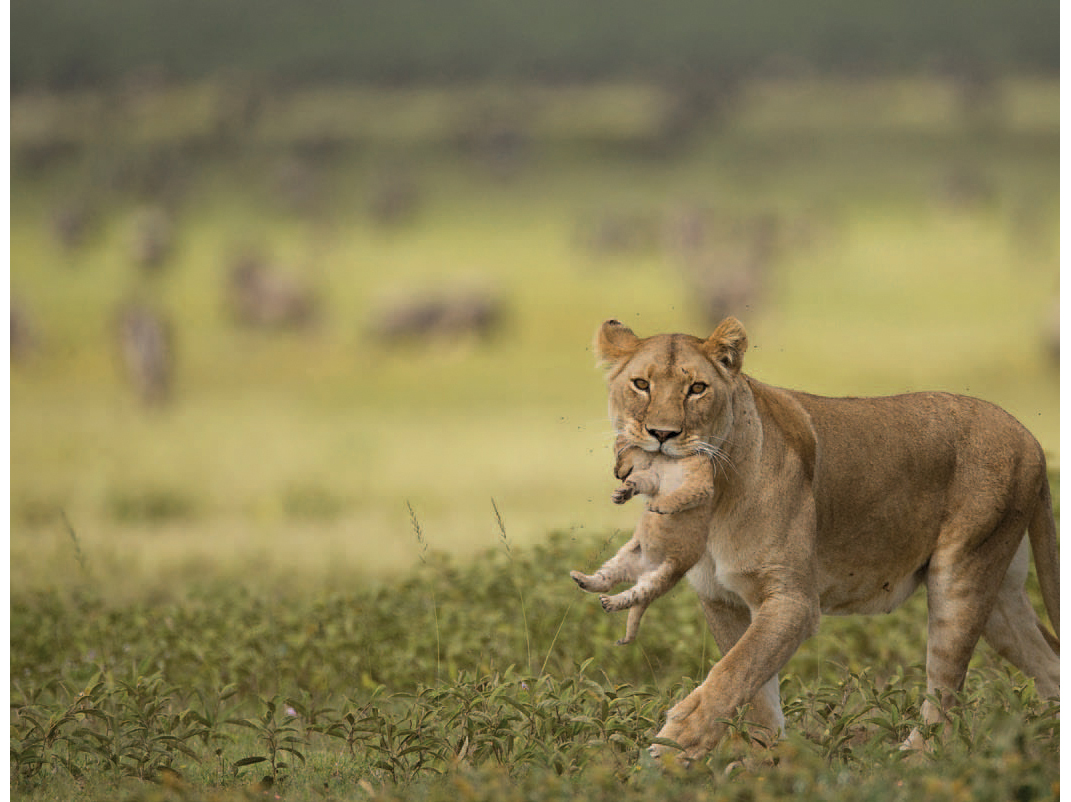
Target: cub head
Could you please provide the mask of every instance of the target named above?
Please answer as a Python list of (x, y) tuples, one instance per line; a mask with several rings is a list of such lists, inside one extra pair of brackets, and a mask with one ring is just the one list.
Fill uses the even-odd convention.
[(712, 457), (730, 433), (733, 423), (731, 402), (735, 383), (739, 381), (743, 355), (747, 348), (747, 335), (741, 323), (731, 317), (724, 320), (706, 340), (683, 334), (663, 334), (641, 339), (617, 320), (608, 320), (600, 326), (595, 335), (594, 350), (598, 361), (607, 371), (610, 418), (621, 445), (636, 447), (648, 452), (660, 452), (674, 458), (703, 453)]

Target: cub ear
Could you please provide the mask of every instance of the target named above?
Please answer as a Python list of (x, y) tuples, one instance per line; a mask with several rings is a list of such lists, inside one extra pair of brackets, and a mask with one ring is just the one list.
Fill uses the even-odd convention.
[(748, 346), (748, 340), (746, 332), (742, 324), (735, 317), (728, 317), (720, 323), (704, 344), (708, 357), (733, 373), (738, 373), (742, 366), (743, 356)]
[(594, 340), (594, 351), (598, 365), (609, 367), (620, 362), (633, 354), (641, 340), (627, 327), (617, 320), (611, 319), (602, 323), (596, 332)]

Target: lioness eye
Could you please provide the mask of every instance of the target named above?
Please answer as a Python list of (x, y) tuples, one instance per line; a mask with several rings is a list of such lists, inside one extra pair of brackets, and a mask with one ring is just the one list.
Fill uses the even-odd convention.
[(708, 385), (701, 382), (697, 382), (692, 384), (689, 388), (689, 395), (700, 395), (707, 389)]
[(641, 378), (637, 378), (632, 380), (633, 386), (638, 390), (643, 391), (647, 391), (649, 388), (649, 382), (646, 380)]

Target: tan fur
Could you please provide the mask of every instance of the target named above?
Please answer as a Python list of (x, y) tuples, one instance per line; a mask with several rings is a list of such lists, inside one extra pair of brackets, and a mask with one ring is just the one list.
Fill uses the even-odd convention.
[[(1009, 414), (985, 401), (943, 393), (921, 393), (879, 398), (827, 398), (766, 385), (740, 372), (748, 341), (741, 323), (729, 317), (706, 340), (678, 333), (641, 339), (617, 321), (603, 323), (596, 335), (595, 352), (607, 369), (611, 418), (619, 437), (617, 475), (627, 470), (629, 448), (676, 458), (706, 453), (714, 457), (713, 495), (703, 554), (688, 573), (723, 656), (693, 692), (671, 709), (659, 737), (679, 743), (686, 760), (704, 754), (716, 744), (737, 708), (750, 702), (757, 723), (777, 733), (783, 726), (776, 674), (817, 626), (821, 614), (890, 612), (924, 583), (928, 597), (927, 691), (943, 704), (923, 704), (922, 717), (928, 724), (943, 721), (942, 707), (962, 685), (968, 663), (980, 635), (1036, 682), (1040, 695), (1059, 698), (1058, 640), (1038, 621), (1023, 587), (1029, 559), (1023, 533), (1028, 531), (1044, 603), (1057, 634), (1059, 589), (1056, 532), (1043, 451), (1033, 436)], [(655, 745), (653, 754), (667, 754), (667, 746)], [(922, 745), (916, 731), (908, 745)]]
[(669, 591), (702, 556), (709, 527), (713, 498), (713, 474), (711, 460), (706, 455), (678, 458), (655, 455), (634, 447), (623, 446), (619, 454), (631, 465), (628, 474), (611, 498), (616, 504), (624, 503), (636, 494), (646, 495), (650, 499), (631, 539), (591, 577), (574, 570), (570, 576), (587, 592), (605, 592), (622, 580), (635, 581), (633, 588), (612, 596), (600, 596), (600, 602), (607, 612), (629, 609), (625, 636), (616, 643), (624, 645), (635, 639), (643, 613), (652, 602)]

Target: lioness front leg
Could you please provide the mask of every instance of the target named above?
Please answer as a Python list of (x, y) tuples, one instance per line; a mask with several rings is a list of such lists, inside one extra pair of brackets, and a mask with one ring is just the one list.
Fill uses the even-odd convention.
[[(819, 615), (818, 599), (801, 594), (782, 593), (767, 598), (753, 615), (752, 623), (744, 634), (722, 659), (715, 664), (702, 684), (668, 712), (666, 725), (658, 732), (658, 738), (674, 741), (682, 748), (684, 760), (696, 759), (713, 749), (726, 730), (725, 720), (730, 719), (741, 705), (755, 697), (796, 651), (802, 642), (815, 631)], [(673, 753), (672, 747), (655, 744), (649, 750), (657, 758)]]
[[(751, 621), (751, 614), (744, 602), (733, 603), (727, 599), (711, 599), (700, 596), (700, 601), (708, 626), (722, 655), (726, 655), (747, 630)], [(781, 709), (778, 677), (776, 673), (750, 701), (751, 707), (747, 721), (760, 727), (766, 733), (756, 733), (756, 737), (769, 744), (783, 736), (786, 720)]]

